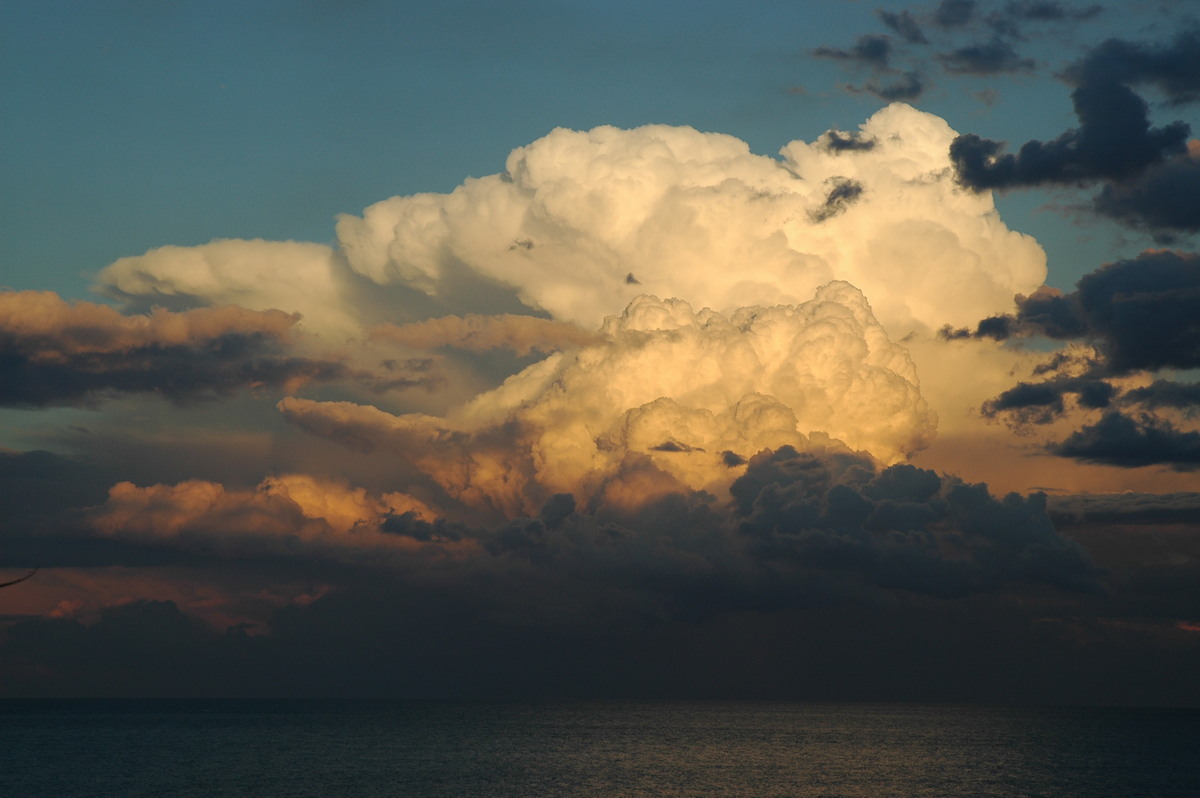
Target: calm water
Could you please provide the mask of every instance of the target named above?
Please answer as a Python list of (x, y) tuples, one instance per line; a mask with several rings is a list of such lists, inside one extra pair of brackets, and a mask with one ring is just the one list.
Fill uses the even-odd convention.
[(152, 701), (0, 701), (0, 785), (5, 796), (918, 796), (1155, 796), (1200, 796), (1200, 710), (1036, 709), (782, 703), (603, 702), (579, 703)]

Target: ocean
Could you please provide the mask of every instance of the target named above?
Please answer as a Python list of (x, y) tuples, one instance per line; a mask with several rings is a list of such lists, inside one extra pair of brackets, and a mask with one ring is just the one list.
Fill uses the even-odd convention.
[(1000, 708), (956, 706), (737, 702), (543, 702), (163, 700), (0, 700), (0, 791), (11, 796), (297, 796), (819, 796), (823, 798), (939, 797), (1200, 797), (1200, 709)]

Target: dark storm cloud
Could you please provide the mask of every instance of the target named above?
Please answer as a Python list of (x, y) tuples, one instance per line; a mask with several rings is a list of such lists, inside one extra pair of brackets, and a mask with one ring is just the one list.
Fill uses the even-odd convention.
[(844, 152), (867, 151), (877, 146), (877, 140), (873, 138), (865, 138), (861, 132), (845, 132), (835, 129), (831, 129), (818, 138), (818, 144), (829, 152), (839, 153)]
[(1200, 592), (1200, 492), (1157, 494), (1120, 492), (1056, 496), (1049, 500), (1049, 511), (1063, 535), (1080, 543), (1109, 575), (1106, 580), (1110, 589), (1093, 622), (1142, 630), (1138, 636), (1148, 640), (1147, 632), (1164, 636), (1180, 631), (1191, 634), (1197, 644), (1196, 597)]
[[(979, 322), (974, 337), (984, 337), (996, 340), (1004, 340), (1011, 336), (1013, 324), (1010, 318), (1002, 316), (985, 318)], [(965, 336), (956, 334), (956, 338)]]
[(1087, 590), (1095, 585), (1086, 556), (1076, 547), (1058, 536), (1045, 512), (1044, 496), (993, 498), (984, 485), (970, 485), (904, 464), (876, 472), (868, 460), (850, 454), (819, 457), (785, 447), (751, 457), (747, 471), (731, 488), (741, 533), (755, 558), (783, 567), (851, 574), (877, 586), (947, 596), (992, 589), (1004, 582), (1030, 580)]
[(668, 440), (650, 447), (649, 451), (670, 452), (680, 452), (705, 451), (700, 447), (695, 447), (673, 440)]
[(1139, 175), (1128, 180), (1104, 186), (1093, 202), (1094, 210), (1099, 214), (1113, 219), (1129, 227), (1148, 231), (1163, 243), (1173, 242), (1175, 233), (1194, 233), (1200, 230), (1200, 160), (1190, 155), (1176, 158), (1151, 166)]
[(1045, 21), (1054, 22), (1072, 20), (1085, 20), (1095, 17), (1104, 10), (1100, 5), (1092, 5), (1085, 7), (1072, 7), (1053, 0), (1020, 0), (1007, 3), (1003, 11), (1004, 16), (1015, 20)]
[(1200, 383), (1182, 383), (1166, 380), (1157, 380), (1151, 385), (1122, 392), (1110, 382), (1096, 378), (1079, 377), (1075, 378), (1058, 378), (1037, 383), (1022, 382), (983, 404), (981, 411), (985, 417), (993, 418), (1002, 416), (1018, 427), (1034, 424), (1048, 424), (1063, 416), (1066, 410), (1063, 398), (1073, 394), (1079, 407), (1087, 409), (1105, 409), (1110, 407), (1139, 408), (1143, 411), (1167, 409), (1179, 410), (1189, 417), (1200, 415)]
[(912, 44), (927, 44), (928, 41), (914, 18), (908, 10), (897, 13), (890, 12), (879, 9), (878, 14), (882, 22), (906, 42)]
[(907, 72), (899, 77), (888, 82), (882, 82), (877, 79), (870, 80), (859, 90), (866, 91), (882, 99), (890, 102), (901, 101), (911, 101), (916, 99), (925, 91), (925, 80), (921, 74), (916, 72)]
[(1134, 371), (1170, 368), (1188, 369), (1200, 367), (1200, 255), (1163, 250), (1143, 252), (1136, 257), (1107, 264), (1078, 280), (1075, 291), (1065, 295), (1050, 289), (1017, 298), (1018, 314), (984, 320), (975, 332), (943, 330), (944, 338), (989, 337), (1001, 340), (1014, 335), (1040, 335), (1059, 340), (1085, 340), (1096, 346), (1101, 358), (1093, 370), (1097, 373), (1126, 374)]
[(1149, 409), (1173, 408), (1181, 410), (1190, 416), (1200, 415), (1200, 383), (1185, 383), (1159, 379), (1147, 386), (1127, 391), (1122, 398), (1125, 402), (1139, 404)]
[(1097, 341), (1108, 368), (1117, 373), (1172, 367), (1186, 369), (1200, 366), (1200, 255), (1167, 251), (1144, 252), (1134, 259), (1116, 261), (1080, 278), (1073, 296), (1079, 317), (1088, 330), (1087, 336)]
[(432, 522), (427, 522), (411, 511), (400, 514), (391, 514), (382, 519), (380, 526), (382, 532), (409, 538), (424, 543), (439, 541), (460, 541), (469, 534), (468, 530), (462, 525), (439, 518)]
[(1066, 69), (1064, 77), (1079, 86), (1093, 86), (1117, 83), (1139, 85), (1151, 85), (1163, 93), (1170, 104), (1179, 105), (1200, 100), (1200, 30), (1188, 29), (1177, 34), (1171, 44), (1156, 46), (1116, 39), (1107, 40), (1093, 49), (1083, 58)]
[[(95, 536), (87, 521), (87, 508), (102, 504), (117, 476), (111, 464), (102, 464), (91, 459), (71, 457), (40, 450), (21, 452), (0, 450), (0, 568), (102, 567), (107, 566), (148, 567), (183, 561), (194, 562), (195, 558), (180, 552), (146, 546), (138, 542), (102, 539)], [(175, 461), (181, 459), (175, 450)]]
[[(1132, 259), (1112, 262), (1081, 278), (1072, 293), (1064, 294), (1052, 289), (1041, 290), (1029, 297), (1017, 296), (1018, 314), (984, 319), (975, 331), (943, 329), (941, 336), (947, 339), (1041, 336), (1057, 340), (1082, 340), (1094, 346), (1095, 356), (1060, 353), (1034, 370), (1035, 375), (1052, 375), (1041, 382), (1021, 382), (981, 405), (981, 413), (988, 418), (1000, 417), (1016, 427), (1054, 422), (1069, 411), (1065, 398), (1072, 395), (1078, 408), (1107, 411), (1098, 423), (1084, 427), (1049, 448), (1055, 455), (1131, 468), (1159, 463), (1190, 470), (1200, 452), (1200, 433), (1178, 430), (1170, 421), (1153, 416), (1152, 411), (1170, 409), (1191, 417), (1200, 412), (1200, 384), (1159, 379), (1145, 387), (1123, 390), (1110, 380), (1130, 373), (1200, 368), (1200, 256), (1170, 251), (1147, 251)], [(1136, 418), (1122, 411), (1136, 410)]]
[(726, 467), (731, 468), (746, 464), (746, 458), (730, 450), (722, 451), (722, 461)]
[[(1040, 334), (1056, 340), (1067, 340), (1081, 338), (1088, 334), (1089, 326), (1083, 314), (1078, 306), (1077, 295), (1066, 295), (1050, 290), (1040, 290), (1027, 297), (1018, 297), (1017, 302), (1019, 308), (1016, 323), (1020, 327), (1036, 330)], [(980, 333), (989, 334), (981, 324)], [(999, 324), (995, 323), (994, 328), (999, 330)]]
[(959, 180), (965, 186), (977, 190), (1056, 184), (1081, 184), (1098, 180), (1128, 178), (1147, 167), (1184, 152), (1190, 128), (1180, 121), (1161, 128), (1150, 128), (1146, 103), (1128, 87), (1120, 84), (1078, 87), (1071, 95), (1081, 125), (1048, 142), (1032, 140), (1024, 144), (1016, 155), (1004, 152), (1006, 145), (971, 134), (960, 135), (952, 142), (950, 152)]
[(1181, 431), (1169, 422), (1147, 415), (1134, 418), (1114, 410), (1105, 413), (1098, 423), (1083, 427), (1060, 442), (1049, 446), (1051, 452), (1064, 457), (1128, 468), (1132, 468), (1158, 464), (1167, 464), (1180, 471), (1188, 471), (1200, 468), (1200, 432)]
[(957, 74), (989, 75), (1026, 70), (1031, 70), (1035, 63), (1030, 59), (1020, 57), (1010, 44), (996, 37), (987, 43), (969, 45), (937, 56), (946, 71)]
[(1184, 32), (1165, 48), (1109, 39), (1064, 71), (1063, 77), (1075, 86), (1071, 97), (1080, 125), (1050, 141), (1031, 140), (1022, 145), (1016, 155), (1005, 152), (1005, 144), (970, 134), (960, 136), (951, 144), (951, 155), (961, 184), (977, 190), (1053, 184), (1083, 184), (1096, 181), (1135, 180), (1143, 170), (1185, 154), (1190, 127), (1179, 120), (1159, 128), (1150, 127), (1148, 103), (1130, 87), (1149, 84), (1164, 93), (1170, 103), (1177, 105), (1195, 100), (1200, 92), (1200, 49), (1196, 32)]
[(0, 404), (35, 407), (88, 404), (107, 392), (154, 392), (179, 402), (210, 394), (221, 395), (252, 384), (280, 385), (286, 381), (333, 377), (342, 367), (282, 355), (283, 343), (298, 318), (278, 311), (256, 312), (234, 307), (196, 310), (176, 315), (163, 310), (146, 317), (123, 317), (111, 308), (87, 303), (68, 304), (52, 294), (32, 292), (5, 292), (0, 298)]
[[(815, 56), (837, 60), (871, 72), (871, 77), (863, 84), (845, 86), (847, 90), (856, 93), (866, 92), (888, 101), (911, 101), (920, 96), (925, 89), (926, 79), (919, 70), (900, 70), (892, 67), (892, 58), (898, 54), (890, 36), (878, 34), (866, 34), (859, 37), (854, 46), (850, 48), (822, 47), (812, 51)], [(901, 35), (910, 43), (917, 41), (910, 36), (921, 35), (911, 17), (906, 14), (901, 17), (881, 13), (881, 18), (890, 28), (894, 25), (905, 28)]]
[(1111, 384), (1099, 379), (1075, 378), (1066, 378), (1036, 383), (1022, 382), (991, 400), (984, 403), (981, 409), (984, 416), (993, 418), (1002, 413), (1018, 425), (1051, 423), (1064, 413), (1064, 395), (1074, 395), (1082, 408), (1099, 409), (1108, 407), (1117, 391)]
[(945, 28), (961, 28), (971, 22), (975, 14), (976, 6), (975, 0), (943, 0), (935, 11), (933, 19), (936, 25)]
[(815, 56), (841, 60), (857, 62), (876, 69), (888, 69), (888, 61), (892, 51), (891, 40), (886, 35), (870, 34), (860, 36), (852, 48), (848, 49), (825, 47), (818, 48), (812, 52)]
[(830, 187), (828, 193), (823, 203), (819, 208), (809, 211), (808, 216), (813, 223), (820, 223), (843, 213), (847, 210), (849, 206), (860, 198), (864, 191), (863, 185), (858, 181), (843, 177), (834, 177), (825, 182)]

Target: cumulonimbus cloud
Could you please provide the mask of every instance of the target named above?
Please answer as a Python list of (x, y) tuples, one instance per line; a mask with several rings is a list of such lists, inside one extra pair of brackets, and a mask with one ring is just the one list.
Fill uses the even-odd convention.
[(566, 493), (551, 496), (538, 512), (492, 524), (449, 524), (426, 520), (424, 506), (402, 494), (375, 495), (346, 485), (297, 474), (268, 478), (253, 490), (230, 490), (202, 480), (143, 487), (124, 482), (113, 487), (106, 502), (85, 512), (90, 525), (102, 537), (160, 548), (181, 558), (314, 560), (408, 575), (423, 584), (484, 592), (491, 613), (521, 612), (526, 621), (602, 624), (615, 613), (697, 618), (750, 608), (769, 610), (834, 602), (873, 600), (892, 591), (944, 598), (991, 591), (1018, 581), (1095, 593), (1098, 574), (1081, 548), (1057, 535), (1047, 513), (1045, 496), (994, 498), (985, 488), (907, 465), (883, 468), (866, 455), (843, 451), (801, 451), (785, 446), (755, 454), (732, 485), (730, 501), (716, 501), (704, 492), (662, 495), (633, 514), (585, 514)]
[[(248, 307), (301, 311), (306, 329), (347, 333), (356, 318), (377, 322), (407, 322), (449, 313), (478, 312), (480, 294), (490, 292), (552, 318), (593, 328), (644, 292), (727, 313), (744, 306), (803, 302), (829, 280), (847, 280), (861, 289), (890, 333), (899, 336), (916, 326), (961, 325), (1008, 309), (1015, 294), (1033, 292), (1045, 277), (1045, 254), (1032, 238), (1007, 229), (996, 213), (990, 195), (962, 191), (954, 179), (948, 149), (956, 134), (941, 118), (896, 103), (874, 114), (852, 138), (873, 146), (837, 147), (793, 141), (775, 158), (751, 153), (746, 143), (730, 136), (662, 125), (629, 129), (557, 130), (511, 153), (502, 173), (467, 181), (450, 193), (393, 197), (338, 221), (336, 248), (291, 242), (225, 241), (194, 248), (164, 248), (114, 263), (98, 275), (101, 289), (136, 307), (174, 297), (201, 304), (237, 301)], [(355, 280), (409, 293), (386, 311), (347, 307)], [(854, 197), (828, 214), (831, 186), (855, 186)]]

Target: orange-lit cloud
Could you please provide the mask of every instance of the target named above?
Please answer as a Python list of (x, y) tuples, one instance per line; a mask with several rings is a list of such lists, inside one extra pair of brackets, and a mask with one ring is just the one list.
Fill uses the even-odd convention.
[(738, 473), (737, 464), (762, 449), (788, 444), (801, 448), (830, 445), (866, 450), (884, 462), (894, 462), (929, 443), (937, 423), (922, 397), (913, 365), (904, 349), (890, 341), (860, 292), (846, 283), (832, 283), (803, 305), (743, 308), (728, 318), (707, 309), (698, 312), (682, 301), (641, 296), (620, 316), (606, 321), (601, 342), (552, 355), (442, 418), (415, 414), (396, 416), (373, 407), (288, 398), (278, 405), (286, 418), (304, 429), (363, 451), (382, 445), (416, 465), (453, 496), (472, 507), (497, 510), (510, 517), (532, 513), (553, 493), (570, 493), (586, 504), (602, 492), (615, 495), (611, 481), (631, 452), (643, 456), (683, 487), (721, 491)]
[(435, 556), (449, 556), (471, 550), (471, 544), (441, 539), (423, 541), (384, 530), (388, 517), (405, 515), (425, 521), (435, 520), (434, 514), (423, 502), (395, 491), (378, 497), (334, 481), (294, 474), (267, 478), (254, 490), (233, 490), (209, 481), (191, 480), (171, 485), (137, 486), (126, 481), (113, 486), (105, 503), (89, 512), (90, 523), (104, 536), (127, 541), (158, 542), (199, 551), (214, 551), (226, 557), (268, 553), (286, 557), (295, 546), (317, 551), (329, 557), (363, 563), (376, 558), (428, 550)]
[(181, 313), (157, 310), (145, 316), (126, 316), (108, 306), (88, 302), (68, 303), (52, 292), (25, 291), (21, 292), (0, 292), (0, 336), (7, 341), (18, 342), (32, 350), (31, 358), (39, 362), (61, 362), (73, 355), (126, 353), (152, 346), (192, 346), (209, 344), (225, 335), (263, 335), (278, 339), (287, 335), (298, 320), (297, 315), (276, 310), (257, 311), (234, 305), (196, 309)]

